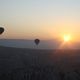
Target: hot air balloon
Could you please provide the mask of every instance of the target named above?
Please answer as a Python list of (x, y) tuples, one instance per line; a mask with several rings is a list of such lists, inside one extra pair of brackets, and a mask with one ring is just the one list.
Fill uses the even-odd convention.
[(4, 32), (4, 28), (0, 27), (0, 35)]
[(35, 39), (35, 43), (37, 46), (40, 42), (40, 40), (39, 39)]

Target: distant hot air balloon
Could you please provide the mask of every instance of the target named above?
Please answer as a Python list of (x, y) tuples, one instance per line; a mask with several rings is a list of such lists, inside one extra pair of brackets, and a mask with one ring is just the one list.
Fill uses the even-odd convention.
[(37, 46), (40, 42), (40, 40), (39, 39), (35, 39), (35, 43)]
[(0, 27), (0, 35), (4, 32), (4, 28)]

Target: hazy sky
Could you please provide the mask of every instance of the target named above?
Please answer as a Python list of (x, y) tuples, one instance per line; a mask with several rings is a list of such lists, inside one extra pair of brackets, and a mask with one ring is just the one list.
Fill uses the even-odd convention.
[(0, 36), (2, 38), (9, 38), (30, 39), (38, 38), (45, 39), (51, 39), (60, 37), (62, 35), (67, 34), (71, 34), (76, 40), (80, 39), (79, 37), (80, 33), (80, 0), (0, 0), (0, 26), (6, 27), (5, 28), (5, 32), (4, 34)]

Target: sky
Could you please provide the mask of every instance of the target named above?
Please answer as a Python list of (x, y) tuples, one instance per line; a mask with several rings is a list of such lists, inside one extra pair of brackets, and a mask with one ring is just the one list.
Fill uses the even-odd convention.
[(79, 41), (80, 37), (79, 38), (80, 32), (80, 0), (0, 0), (0, 26), (5, 28), (5, 32), (1, 35), (0, 34), (0, 38), (11, 39), (31, 39), (38, 38), (48, 40), (48, 39), (52, 39), (56, 38), (59, 39), (65, 34), (70, 34), (73, 38), (75, 41)]

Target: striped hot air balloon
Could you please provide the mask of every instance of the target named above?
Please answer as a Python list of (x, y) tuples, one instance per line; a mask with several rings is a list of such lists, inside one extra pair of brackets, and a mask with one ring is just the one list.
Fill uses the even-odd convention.
[(35, 41), (34, 41), (37, 46), (40, 42), (40, 40), (39, 39), (35, 39)]

